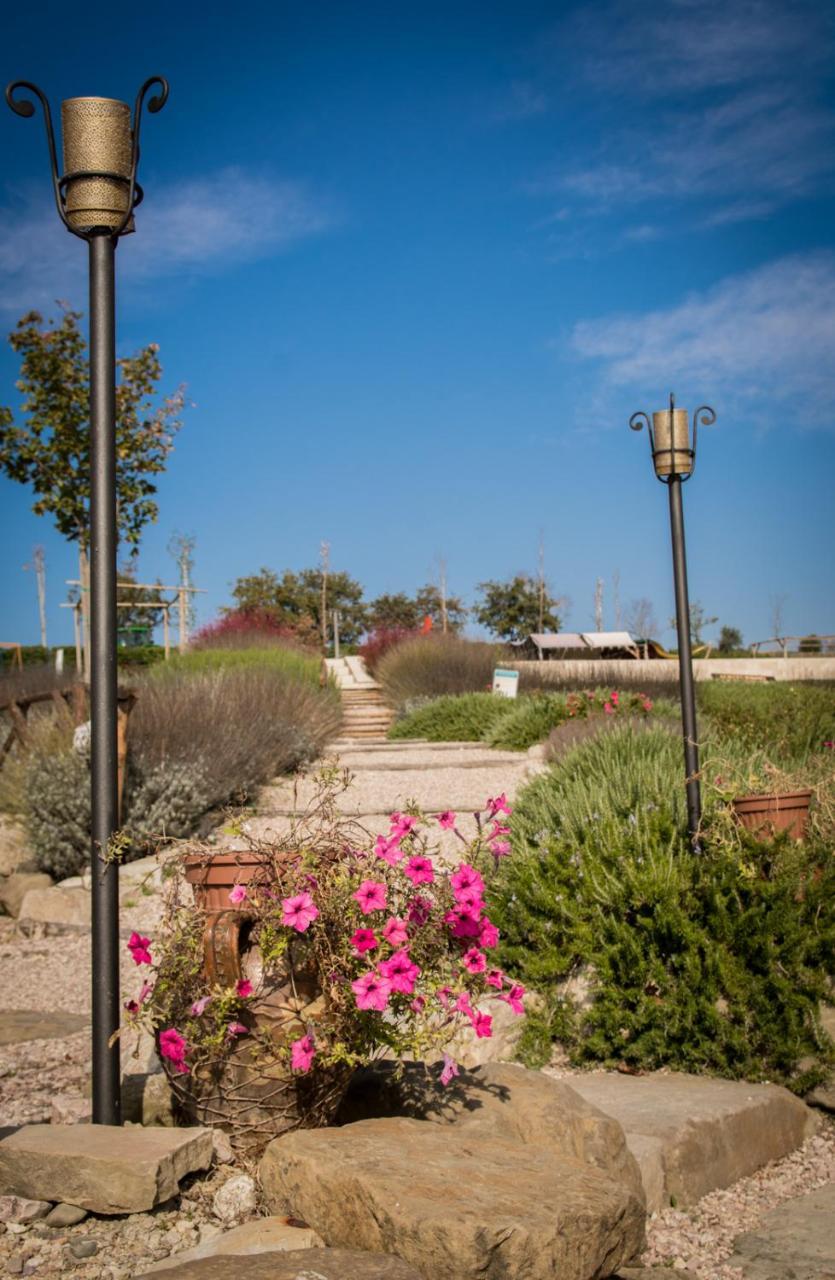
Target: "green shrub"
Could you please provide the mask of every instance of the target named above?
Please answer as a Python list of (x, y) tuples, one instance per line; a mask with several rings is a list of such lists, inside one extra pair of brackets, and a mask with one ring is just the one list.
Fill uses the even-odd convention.
[(430, 635), (405, 641), (386, 652), (379, 662), (377, 677), (382, 686), (386, 701), (397, 709), (416, 698), (484, 691), (492, 688), (493, 671), (501, 662), (503, 647), (484, 642), (470, 641), (448, 634)]
[[(779, 1079), (801, 1090), (823, 1075), (833, 1050), (817, 1023), (818, 1004), (825, 996), (835, 941), (835, 872), (830, 852), (818, 842), (799, 844), (785, 838), (763, 846), (740, 832), (731, 841), (720, 824), (713, 835), (709, 804), (703, 854), (691, 853), (685, 835), (680, 737), (656, 726), (644, 730), (616, 729), (576, 748), (555, 768), (534, 780), (519, 796), (511, 822), (514, 856), (506, 862), (490, 910), (502, 932), (502, 960), (507, 969), (542, 994), (547, 1005), (525, 1040), (528, 1060), (541, 1059), (547, 1031), (563, 1040), (574, 1061), (712, 1072), (752, 1079)], [(591, 976), (592, 998), (587, 1007), (574, 1007), (561, 985), (580, 972)], [(801, 1074), (798, 1065), (806, 1057), (815, 1065)]]
[(417, 738), (435, 742), (452, 741), (481, 741), (484, 733), (513, 707), (509, 700), (484, 692), (435, 698), (411, 712), (392, 726), (389, 736), (396, 739)]
[(69, 748), (53, 754), (33, 753), (26, 769), (25, 826), (39, 868), (59, 880), (80, 873), (90, 862), (91, 836), (91, 804), (89, 758)]
[(723, 736), (737, 739), (749, 748), (765, 750), (785, 761), (801, 762), (808, 756), (821, 751), (825, 742), (835, 740), (835, 689), (830, 685), (772, 683), (751, 685), (715, 682), (698, 685), (698, 707)]
[(320, 658), (295, 646), (275, 644), (265, 648), (249, 647), (239, 649), (223, 648), (190, 650), (183, 654), (172, 655), (170, 662), (155, 670), (153, 674), (161, 679), (182, 673), (197, 674), (237, 668), (260, 668), (318, 687), (321, 681), (322, 663)]

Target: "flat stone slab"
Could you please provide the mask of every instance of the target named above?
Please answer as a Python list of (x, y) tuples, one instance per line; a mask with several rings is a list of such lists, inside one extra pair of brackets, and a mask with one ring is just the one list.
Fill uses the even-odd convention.
[(583, 1097), (619, 1121), (625, 1131), (628, 1145), (640, 1164), (649, 1212), (668, 1206), (673, 1199), (678, 1207), (692, 1205), (709, 1191), (724, 1188), (797, 1148), (815, 1129), (819, 1119), (801, 1100), (782, 1087), (676, 1073), (630, 1076), (612, 1071), (572, 1075), (567, 1082)]
[(492, 1276), (507, 1280), (557, 1277), (561, 1280), (599, 1280), (642, 1251), (644, 1230), (644, 1206), (627, 1187), (589, 1164), (511, 1139), (487, 1136), (471, 1128), (453, 1129), (411, 1119), (366, 1120), (337, 1129), (294, 1131), (271, 1143), (261, 1163), (261, 1182), (268, 1204), (302, 1217), (331, 1245), (364, 1248), (374, 1252), (395, 1252), (425, 1277), (461, 1280)]
[(59, 1039), (77, 1033), (89, 1025), (89, 1020), (86, 1016), (62, 1011), (48, 1012), (25, 1010), (0, 1010), (0, 1045), (18, 1043), (34, 1040)]
[(71, 1204), (104, 1215), (144, 1212), (177, 1194), (179, 1181), (189, 1173), (209, 1169), (212, 1157), (212, 1139), (210, 1129), (143, 1128), (139, 1126), (63, 1125), (24, 1125), (0, 1142), (0, 1193)]
[[(229, 1280), (232, 1275), (238, 1280), (425, 1280), (418, 1271), (397, 1257), (337, 1248), (316, 1248), (294, 1251), (235, 1257), (234, 1267), (230, 1264), (229, 1255), (175, 1264), (175, 1260), (162, 1274), (174, 1280)], [(159, 1276), (160, 1271), (136, 1274), (135, 1280), (146, 1280), (150, 1275)]]
[(184, 1264), (215, 1256), (230, 1257), (254, 1256), (265, 1253), (274, 1254), (324, 1247), (324, 1242), (312, 1228), (291, 1225), (286, 1218), (280, 1217), (259, 1218), (230, 1230), (176, 1256), (153, 1264), (147, 1268), (148, 1274), (172, 1275), (172, 1268), (178, 1268)]
[(736, 1238), (733, 1256), (727, 1259), (727, 1265), (740, 1267), (746, 1280), (835, 1280), (835, 1182), (783, 1204), (767, 1213), (756, 1230)]

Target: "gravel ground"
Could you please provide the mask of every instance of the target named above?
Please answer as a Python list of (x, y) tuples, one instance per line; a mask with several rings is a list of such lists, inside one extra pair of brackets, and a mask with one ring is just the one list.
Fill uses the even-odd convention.
[(724, 1262), (733, 1253), (733, 1240), (742, 1233), (755, 1230), (768, 1210), (835, 1180), (835, 1122), (825, 1116), (820, 1130), (793, 1153), (726, 1188), (708, 1194), (695, 1206), (685, 1211), (670, 1208), (652, 1216), (647, 1226), (648, 1248), (643, 1259), (644, 1266), (667, 1265), (692, 1271), (704, 1280), (742, 1280), (745, 1271)]

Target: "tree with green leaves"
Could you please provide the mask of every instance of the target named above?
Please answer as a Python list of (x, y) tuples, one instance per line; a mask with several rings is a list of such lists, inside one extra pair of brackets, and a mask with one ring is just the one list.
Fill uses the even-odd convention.
[(558, 632), (561, 626), (561, 618), (557, 610), (565, 607), (565, 600), (552, 594), (546, 585), (544, 596), (540, 579), (520, 572), (506, 582), (488, 580), (477, 585), (482, 597), (473, 608), (473, 616), (478, 623), (501, 639), (509, 641), (518, 641), (539, 630), (541, 618), (545, 632)]
[[(0, 409), (0, 467), (10, 479), (33, 486), (35, 514), (52, 516), (58, 531), (86, 551), (89, 541), (90, 466), (89, 363), (86, 341), (79, 327), (81, 313), (65, 308), (59, 321), (45, 322), (37, 311), (23, 316), (8, 340), (21, 359), (21, 375), (16, 387), (22, 394), (22, 420), (16, 425), (10, 409)], [(117, 359), (116, 414), (117, 505), (119, 538), (131, 550), (138, 547), (144, 525), (157, 519), (155, 476), (164, 472), (186, 401), (183, 386), (157, 404), (153, 403), (161, 371), (157, 344), (151, 343), (132, 356)]]
[(720, 632), (718, 648), (720, 653), (728, 653), (742, 648), (743, 644), (743, 639), (741, 631), (733, 626), (723, 625)]
[(459, 597), (451, 596), (443, 596), (438, 586), (430, 583), (418, 590), (414, 601), (421, 623), (426, 616), (431, 617), (435, 628), (443, 630), (444, 614), (446, 614), (446, 630), (453, 633), (460, 633), (469, 612)]
[(427, 616), (431, 617), (434, 629), (443, 630), (443, 616), (446, 609), (447, 631), (460, 632), (468, 612), (459, 597), (449, 596), (443, 599), (440, 589), (433, 584), (428, 584), (418, 590), (414, 598), (403, 592), (395, 593), (384, 593), (371, 602), (367, 609), (366, 625), (369, 631), (391, 630), (395, 629), (418, 630)]
[[(279, 623), (309, 637), (317, 628), (321, 634), (322, 569), (318, 568), (304, 569), (297, 573), (287, 568), (280, 577), (265, 566), (259, 573), (238, 578), (232, 588), (233, 606), (224, 610), (225, 614), (236, 612), (262, 614), (273, 618)], [(340, 638), (346, 644), (356, 644), (366, 629), (366, 607), (363, 601), (363, 587), (345, 572), (329, 572), (327, 580), (327, 610), (338, 610)]]

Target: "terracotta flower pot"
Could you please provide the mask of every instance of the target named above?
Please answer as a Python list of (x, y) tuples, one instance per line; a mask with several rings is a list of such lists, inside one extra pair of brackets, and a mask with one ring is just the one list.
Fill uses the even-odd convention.
[(263, 857), (246, 850), (237, 852), (217, 853), (208, 858), (199, 854), (189, 854), (185, 860), (185, 873), (187, 882), (192, 886), (196, 906), (209, 912), (220, 912), (230, 908), (229, 894), (236, 884), (246, 886), (266, 872), (268, 865)]
[(789, 793), (738, 797), (731, 801), (732, 808), (739, 823), (759, 839), (771, 839), (778, 833), (785, 831), (798, 841), (805, 838), (812, 789)]

